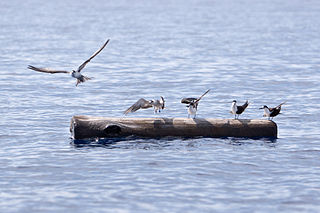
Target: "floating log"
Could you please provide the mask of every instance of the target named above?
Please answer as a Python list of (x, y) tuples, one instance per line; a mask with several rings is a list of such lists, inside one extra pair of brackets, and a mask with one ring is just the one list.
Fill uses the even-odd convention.
[(168, 136), (181, 137), (195, 137), (199, 136), (216, 138), (221, 137), (236, 137), (259, 138), (265, 137), (272, 138), (277, 138), (277, 125), (273, 121), (252, 119), (219, 119), (207, 118), (209, 119), (199, 118), (192, 119), (186, 118), (129, 118), (125, 117), (121, 118), (97, 117), (85, 116), (73, 116), (71, 120), (70, 130), (73, 139), (106, 138), (126, 137), (132, 135), (143, 137), (155, 138)]

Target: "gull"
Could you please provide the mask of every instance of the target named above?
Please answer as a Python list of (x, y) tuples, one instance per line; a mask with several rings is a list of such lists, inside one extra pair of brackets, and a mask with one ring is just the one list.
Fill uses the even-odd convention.
[(183, 98), (181, 101), (181, 103), (188, 104), (187, 106), (188, 108), (188, 118), (190, 118), (190, 116), (193, 116), (194, 119), (196, 117), (197, 109), (199, 102), (203, 96), (207, 94), (210, 90), (210, 89), (208, 90), (202, 95), (198, 98)]
[(86, 81), (92, 79), (92, 78), (85, 76), (80, 73), (83, 68), (97, 55), (101, 52), (108, 43), (110, 39), (108, 39), (93, 55), (79, 66), (77, 69), (77, 70), (68, 71), (62, 70), (57, 70), (49, 68), (40, 68), (29, 65), (28, 68), (33, 70), (35, 71), (47, 73), (53, 74), (58, 73), (64, 73), (71, 74), (71, 76), (77, 79), (76, 86), (78, 86), (78, 84)]
[(247, 101), (241, 106), (237, 106), (236, 102), (237, 103), (236, 99), (235, 101), (234, 99), (231, 106), (231, 111), (229, 112), (235, 115), (235, 119), (238, 119), (240, 114), (242, 114), (249, 104), (249, 102)]
[(278, 116), (276, 115), (280, 114), (281, 106), (287, 102), (284, 102), (282, 103), (277, 106), (273, 108), (270, 108), (265, 105), (261, 108), (258, 109), (264, 109), (264, 113), (263, 117), (268, 117), (268, 120), (270, 120), (270, 117), (272, 121), (273, 117)]
[(160, 100), (146, 100), (143, 98), (141, 98), (124, 112), (125, 115), (129, 114), (127, 113), (132, 113), (140, 109), (145, 109), (153, 107), (154, 109), (154, 113), (160, 113), (165, 107), (165, 101), (163, 97), (161, 96), (160, 95)]

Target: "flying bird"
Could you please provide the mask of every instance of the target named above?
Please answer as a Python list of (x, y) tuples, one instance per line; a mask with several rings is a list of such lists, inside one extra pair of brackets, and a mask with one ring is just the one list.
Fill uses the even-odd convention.
[(207, 94), (210, 90), (210, 89), (208, 90), (202, 95), (198, 98), (183, 98), (181, 101), (181, 103), (187, 104), (188, 110), (188, 118), (190, 118), (190, 116), (193, 116), (194, 119), (196, 117), (197, 109), (199, 102), (203, 96)]
[(239, 106), (238, 107), (236, 103), (238, 102), (235, 100), (233, 100), (231, 107), (231, 109), (230, 113), (234, 114), (235, 115), (235, 119), (238, 119), (240, 115), (241, 114), (242, 114), (247, 107), (248, 107), (249, 103), (247, 100), (243, 105)]
[(270, 120), (270, 117), (272, 121), (273, 117), (278, 116), (276, 115), (280, 114), (281, 108), (282, 105), (286, 103), (287, 102), (284, 102), (282, 103), (277, 106), (273, 108), (270, 108), (265, 105), (261, 108), (258, 109), (264, 109), (264, 113), (263, 117), (268, 117), (268, 120)]
[(33, 70), (35, 71), (47, 73), (53, 74), (58, 73), (64, 73), (71, 74), (71, 76), (77, 79), (76, 85), (77, 87), (79, 83), (82, 83), (88, 80), (92, 79), (92, 78), (85, 76), (80, 73), (85, 66), (97, 55), (103, 50), (108, 43), (110, 39), (108, 39), (92, 56), (80, 65), (77, 69), (77, 70), (68, 71), (62, 70), (57, 70), (49, 68), (40, 68), (29, 65), (28, 68)]
[(127, 113), (132, 113), (140, 109), (145, 109), (153, 107), (154, 109), (154, 113), (160, 113), (165, 107), (165, 101), (163, 97), (161, 96), (160, 95), (160, 100), (146, 100), (142, 98), (141, 98), (124, 112), (125, 115), (129, 114)]

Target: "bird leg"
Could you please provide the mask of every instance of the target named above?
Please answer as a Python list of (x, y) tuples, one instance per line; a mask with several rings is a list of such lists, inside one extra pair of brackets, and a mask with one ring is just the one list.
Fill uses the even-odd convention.
[(81, 81), (78, 79), (77, 78), (76, 86), (78, 86), (78, 85)]

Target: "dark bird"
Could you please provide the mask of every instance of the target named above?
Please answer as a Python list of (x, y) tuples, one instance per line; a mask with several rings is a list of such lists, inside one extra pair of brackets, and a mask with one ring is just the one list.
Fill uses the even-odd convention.
[(278, 116), (276, 115), (280, 114), (281, 108), (282, 105), (286, 103), (287, 102), (284, 102), (282, 103), (277, 106), (273, 108), (270, 108), (265, 105), (261, 108), (258, 109), (264, 109), (264, 113), (263, 117), (268, 117), (268, 120), (270, 120), (270, 117), (272, 121), (273, 117)]
[(29, 65), (28, 68), (33, 70), (35, 71), (47, 73), (53, 74), (58, 73), (66, 73), (71, 74), (71, 76), (77, 79), (76, 86), (80, 83), (84, 82), (88, 80), (93, 79), (83, 75), (80, 73), (83, 68), (97, 55), (101, 52), (108, 43), (110, 39), (108, 39), (99, 50), (98, 50), (88, 59), (80, 65), (77, 69), (77, 70), (68, 71), (62, 70), (56, 70), (48, 68), (39, 68)]
[(247, 107), (248, 107), (249, 103), (247, 100), (242, 106), (237, 106), (236, 102), (237, 103), (236, 99), (235, 101), (234, 99), (231, 106), (231, 111), (229, 112), (235, 115), (235, 119), (238, 119), (240, 114), (242, 114)]
[(153, 107), (154, 109), (154, 113), (160, 113), (165, 107), (165, 101), (163, 97), (161, 96), (160, 95), (160, 100), (150, 100), (148, 101), (142, 98), (141, 98), (124, 112), (125, 116), (126, 114), (134, 112), (140, 109), (145, 109)]
[(208, 90), (202, 95), (198, 98), (183, 98), (181, 101), (181, 103), (187, 104), (188, 110), (188, 118), (193, 115), (193, 119), (194, 118), (196, 117), (197, 109), (199, 102), (203, 96), (207, 94), (210, 90), (210, 89)]

